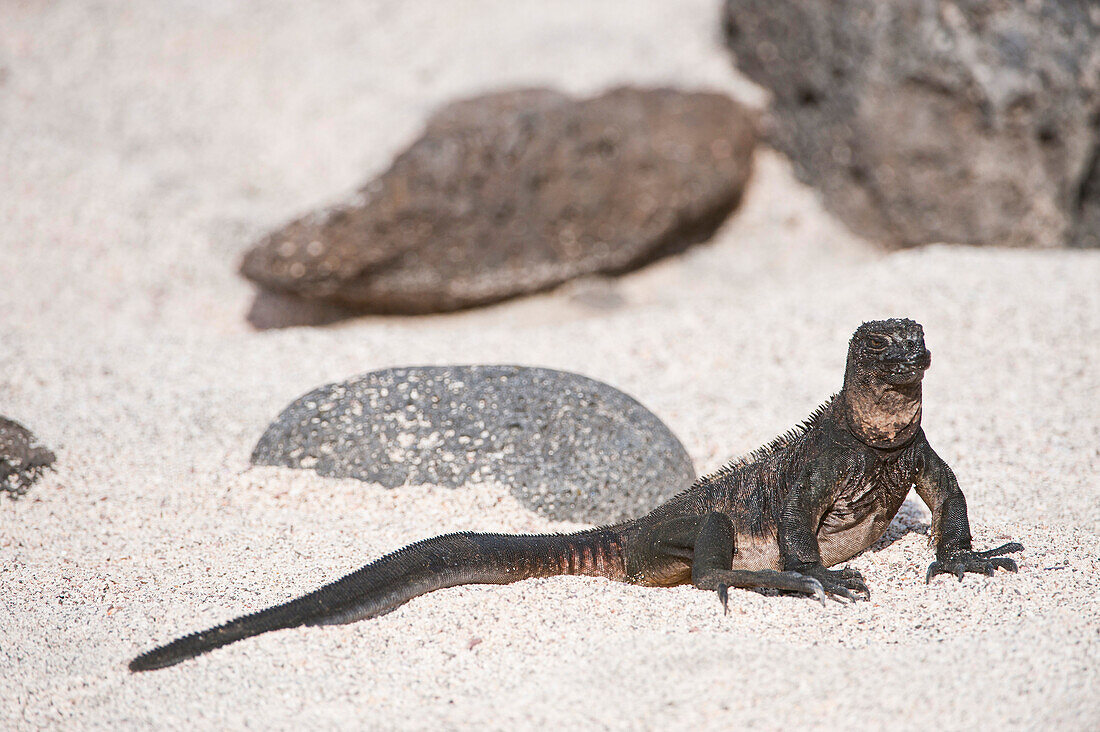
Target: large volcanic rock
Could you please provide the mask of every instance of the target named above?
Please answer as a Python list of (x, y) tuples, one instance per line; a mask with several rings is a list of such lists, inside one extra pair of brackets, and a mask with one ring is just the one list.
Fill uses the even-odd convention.
[(12, 499), (24, 494), (27, 490), (55, 460), (54, 454), (39, 443), (32, 433), (20, 424), (0, 416), (0, 492), (6, 492)]
[(549, 517), (601, 523), (638, 515), (690, 485), (695, 476), (691, 459), (667, 426), (635, 400), (608, 385), (572, 373), (514, 366), (429, 366), (381, 370), (318, 388), (292, 402), (265, 432), (252, 452), (252, 463), (311, 469), (324, 476), (350, 477), (391, 487), (425, 483), (455, 488), (486, 477), (504, 482), (523, 503)]
[(740, 69), (775, 94), (769, 136), (793, 160), (799, 177), (820, 189), (827, 205), (857, 231), (892, 244), (910, 245), (936, 241), (1035, 246), (1100, 245), (1100, 4), (1090, 0), (1059, 0), (1055, 2), (960, 0), (726, 0), (726, 34)]
[(623, 88), (581, 102), (549, 90), (507, 91), (458, 102), (441, 109), (428, 122), (426, 131), (378, 178), (366, 184), (348, 204), (306, 216), (261, 240), (243, 259), (241, 273), (270, 290), (326, 300), (363, 311), (413, 313), (452, 310), (551, 287), (578, 275), (623, 272), (708, 237), (736, 205), (749, 176), (755, 136), (752, 116), (731, 99), (717, 94)]

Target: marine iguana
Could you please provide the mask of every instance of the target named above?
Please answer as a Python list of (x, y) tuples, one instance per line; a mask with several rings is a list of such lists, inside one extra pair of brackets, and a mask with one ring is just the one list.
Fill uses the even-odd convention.
[(865, 550), (882, 535), (912, 487), (932, 510), (931, 537), (937, 557), (927, 570), (926, 582), (938, 574), (993, 573), (998, 568), (1017, 572), (1015, 561), (1002, 555), (1023, 550), (1017, 542), (986, 551), (973, 551), (965, 500), (951, 469), (931, 448), (921, 428), (923, 373), (931, 365), (921, 326), (908, 318), (862, 323), (850, 341), (843, 388), (799, 426), (746, 456), (736, 459), (639, 519), (567, 535), (517, 535), (458, 533), (426, 539), (387, 555), (334, 582), (301, 597), (176, 640), (138, 656), (128, 665), (132, 672), (165, 667), (244, 638), (279, 629), (345, 623), (379, 616), (426, 592), (464, 584), (515, 582), (534, 577), (587, 574), (656, 588), (685, 584), (715, 592), (728, 612), (728, 588), (770, 589), (812, 595), (824, 603), (827, 594), (843, 602), (869, 599), (870, 593), (859, 570), (830, 568)]

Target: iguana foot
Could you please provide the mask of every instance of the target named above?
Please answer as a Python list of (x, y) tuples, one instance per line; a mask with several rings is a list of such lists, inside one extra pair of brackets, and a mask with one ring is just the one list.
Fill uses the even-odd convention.
[(939, 574), (955, 574), (961, 582), (967, 572), (993, 576), (996, 569), (1000, 568), (1013, 573), (1018, 572), (1018, 567), (1014, 560), (1000, 555), (1022, 551), (1023, 547), (1020, 543), (1012, 542), (996, 548), (982, 552), (966, 551), (934, 561), (929, 567), (926, 575), (926, 585), (935, 576)]
[[(870, 597), (870, 591), (865, 583), (862, 575), (858, 570), (850, 568), (831, 570), (819, 565), (800, 567), (794, 574), (798, 574), (816, 581), (820, 584), (825, 593), (843, 602), (867, 601)], [(824, 594), (818, 598), (824, 603)]]
[(721, 570), (713, 569), (705, 572), (703, 576), (693, 582), (694, 586), (700, 589), (716, 591), (726, 614), (728, 614), (728, 591), (731, 587), (747, 589), (772, 589), (802, 593), (815, 596), (824, 604), (825, 600), (825, 590), (817, 579), (795, 572), (780, 572), (772, 570)]

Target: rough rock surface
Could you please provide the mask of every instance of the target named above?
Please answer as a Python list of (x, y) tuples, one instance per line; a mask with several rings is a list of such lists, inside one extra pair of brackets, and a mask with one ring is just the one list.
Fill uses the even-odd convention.
[(1100, 246), (1100, 4), (1086, 0), (981, 2), (977, 0), (726, 0), (725, 31), (740, 68), (775, 95), (769, 137), (794, 160), (798, 176), (821, 189), (827, 205), (858, 232), (897, 246), (939, 241), (1023, 246)]
[(619, 88), (598, 97), (577, 101), (554, 91), (538, 89), (501, 92), (454, 103), (441, 109), (428, 121), (426, 130), (381, 176), (366, 184), (351, 202), (298, 219), (259, 242), (243, 259), (241, 273), (267, 289), (350, 305), (362, 311), (412, 313), (454, 310), (547, 288), (582, 274), (624, 272), (708, 237), (737, 204), (750, 173), (755, 131), (752, 115), (725, 95), (658, 89)]
[(5, 492), (13, 498), (23, 495), (27, 490), (54, 461), (56, 457), (51, 451), (39, 444), (33, 434), (19, 423), (0, 416), (0, 492)]
[(355, 478), (391, 487), (426, 483), (454, 488), (487, 476), (505, 483), (524, 504), (549, 517), (596, 523), (610, 522), (638, 515), (690, 485), (695, 476), (692, 462), (681, 443), (657, 417), (629, 396), (605, 384), (575, 374), (547, 369), (497, 365), (489, 366), (433, 366), (384, 369), (316, 389), (292, 402), (265, 432), (252, 453), (253, 464), (307, 468), (326, 476)]

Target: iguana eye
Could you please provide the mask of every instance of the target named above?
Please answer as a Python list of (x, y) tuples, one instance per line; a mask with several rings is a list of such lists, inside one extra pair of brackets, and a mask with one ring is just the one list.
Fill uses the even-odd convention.
[(870, 335), (868, 341), (868, 348), (873, 351), (882, 351), (888, 346), (888, 340), (885, 336), (877, 335)]

